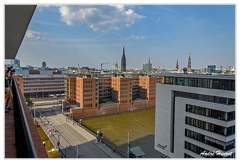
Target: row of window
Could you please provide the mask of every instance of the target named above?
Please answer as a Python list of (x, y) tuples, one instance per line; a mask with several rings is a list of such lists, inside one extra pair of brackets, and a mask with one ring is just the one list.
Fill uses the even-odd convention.
[(56, 81), (60, 80), (64, 81), (64, 78), (24, 78), (24, 81), (41, 81), (48, 80), (46, 81), (51, 80), (56, 80)]
[(223, 142), (219, 140), (209, 137), (205, 135), (203, 135), (199, 133), (186, 129), (185, 130), (185, 136), (186, 136), (193, 139), (203, 143), (214, 147), (224, 151), (227, 151), (232, 149), (235, 148), (235, 140), (234, 140), (227, 142)]
[(92, 92), (92, 90), (83, 90), (83, 92)]
[(52, 94), (62, 94), (65, 92), (49, 92), (43, 93), (45, 92), (42, 92), (38, 93), (28, 93), (24, 94), (25, 97), (34, 98), (45, 97), (49, 97), (51, 93)]
[(229, 136), (235, 134), (235, 125), (230, 127), (225, 127), (214, 124), (199, 120), (189, 117), (186, 117), (185, 119), (185, 123), (189, 125), (197, 127), (205, 130), (219, 134), (226, 136)]
[(121, 95), (120, 98), (127, 98), (129, 96), (125, 95)]
[(83, 81), (83, 83), (86, 83), (84, 84), (89, 83), (94, 83), (91, 81)]
[(124, 95), (128, 94), (130, 92), (126, 91), (120, 91), (121, 94)]
[(107, 93), (105, 94), (99, 94), (99, 97), (112, 97), (111, 94)]
[(111, 87), (110, 86), (106, 87), (101, 87), (103, 86), (99, 87), (99, 89), (111, 89)]
[(186, 105), (186, 112), (194, 113), (197, 114), (202, 115), (204, 116), (213, 118), (222, 120), (227, 121), (235, 120), (235, 111), (227, 113), (227, 112), (220, 111), (212, 109), (196, 106), (191, 105), (187, 104)]
[(92, 88), (94, 86), (90, 85), (84, 85), (83, 88)]
[(179, 85), (184, 86), (196, 87), (205, 88), (215, 89), (228, 90), (235, 91), (235, 80), (231, 80), (217, 79), (197, 78), (177, 77), (165, 77), (164, 79), (164, 83), (167, 84)]
[(186, 141), (185, 142), (185, 149), (186, 149), (195, 153), (199, 155), (200, 156), (207, 158), (235, 158), (235, 153), (224, 153), (217, 151), (210, 151), (195, 145)]
[(234, 105), (235, 103), (235, 99), (222, 97), (215, 96), (205, 95), (193, 93), (186, 92), (174, 91), (174, 96), (177, 97), (181, 97), (193, 99), (198, 100), (210, 102), (222, 104), (229, 105)]
[(185, 153), (184, 154), (184, 158), (195, 158)]
[(65, 86), (62, 84), (60, 85), (44, 85), (38, 86), (34, 85), (28, 86), (30, 85), (24, 85), (24, 88), (33, 88), (46, 87), (61, 87)]
[(24, 92), (33, 91), (47, 91), (56, 90), (60, 90), (58, 91), (64, 90), (64, 88), (60, 89), (61, 88), (48, 88), (44, 89), (24, 89)]
[(45, 84), (64, 84), (64, 82), (23, 82), (24, 85), (30, 85), (33, 84), (31, 85)]

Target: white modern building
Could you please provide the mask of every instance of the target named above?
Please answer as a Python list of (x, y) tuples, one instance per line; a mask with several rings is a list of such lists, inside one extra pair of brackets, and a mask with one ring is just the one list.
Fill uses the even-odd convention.
[(157, 84), (156, 97), (155, 131), (155, 149), (167, 156), (171, 158), (217, 158), (226, 157), (235, 158), (235, 76), (200, 75), (186, 74), (166, 74), (164, 78), (164, 83)]
[(6, 58), (5, 63), (7, 66), (7, 67), (11, 67), (11, 66), (15, 69), (20, 67), (20, 60), (16, 59), (7, 59)]

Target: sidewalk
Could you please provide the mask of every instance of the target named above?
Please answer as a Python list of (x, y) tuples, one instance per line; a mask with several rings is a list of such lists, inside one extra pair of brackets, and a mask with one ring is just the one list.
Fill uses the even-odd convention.
[[(116, 153), (111, 149), (104, 144), (96, 141), (96, 137), (90, 133), (86, 131), (86, 130), (79, 126), (75, 123), (75, 125), (72, 125), (73, 122), (70, 120), (69, 119), (66, 123), (66, 118), (64, 115), (60, 114), (56, 115), (48, 117), (46, 118), (52, 123), (49, 125), (45, 125), (44, 127), (43, 123), (40, 123), (43, 128), (43, 129), (47, 134), (46, 129), (46, 127), (51, 128), (51, 124), (54, 128), (54, 125), (70, 123), (72, 124), (70, 125), (72, 129), (77, 131), (79, 134), (86, 138), (88, 142), (93, 144), (99, 149), (107, 155), (108, 157), (113, 158), (122, 158), (121, 156)], [(52, 132), (52, 136), (49, 136), (49, 138), (55, 146), (56, 148), (57, 146), (57, 137), (58, 133)], [(67, 141), (62, 138), (60, 140), (61, 146), (60, 148), (64, 151), (66, 151), (65, 147), (69, 145), (68, 140)], [(77, 155), (75, 154), (73, 154), (74, 152), (74, 148), (72, 151), (73, 153), (71, 154), (69, 153), (71, 149), (67, 149), (67, 155)], [(75, 149), (77, 144), (71, 144)], [(76, 150), (75, 152), (76, 153)]]
[(97, 143), (94, 141), (91, 142), (93, 143), (100, 149), (104, 152), (111, 158), (123, 158), (120, 156), (111, 149), (102, 143), (98, 142)]
[[(71, 126), (75, 129), (82, 134), (87, 138), (96, 146), (109, 156), (111, 158), (122, 158), (121, 156), (116, 153), (111, 149), (104, 144), (100, 142), (97, 142), (97, 141), (96, 137), (91, 134), (85, 130), (81, 127), (75, 124), (76, 125)], [(72, 122), (73, 121), (69, 122), (72, 123)]]

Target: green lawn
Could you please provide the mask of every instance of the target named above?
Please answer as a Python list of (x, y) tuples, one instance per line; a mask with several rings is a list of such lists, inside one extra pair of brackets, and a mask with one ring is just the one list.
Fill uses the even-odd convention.
[(49, 158), (58, 158), (59, 152), (55, 151), (53, 151), (51, 150), (55, 147), (53, 145), (43, 130), (40, 126), (37, 126), (37, 129), (42, 141), (46, 142), (45, 143), (45, 148), (47, 152)]
[(151, 135), (154, 135), (155, 117), (155, 109), (151, 109), (147, 110), (144, 110), (113, 115), (99, 117), (86, 119), (82, 120), (82, 125), (86, 126), (86, 127), (95, 132), (100, 130), (100, 126), (104, 137), (116, 145), (119, 146), (126, 144), (127, 140), (127, 133), (130, 132), (130, 141), (134, 141), (141, 138)]

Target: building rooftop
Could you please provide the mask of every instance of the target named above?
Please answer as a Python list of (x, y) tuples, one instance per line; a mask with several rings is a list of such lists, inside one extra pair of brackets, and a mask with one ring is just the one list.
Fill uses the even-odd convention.
[(235, 80), (235, 75), (216, 75), (218, 74), (214, 75), (198, 74), (190, 74), (174, 73), (159, 73), (157, 74), (150, 74), (148, 75), (155, 76), (159, 76), (174, 77), (192, 78), (200, 78), (215, 79)]
[(145, 154), (139, 146), (135, 146), (137, 147), (130, 148), (130, 150), (136, 157), (140, 157), (145, 156)]

